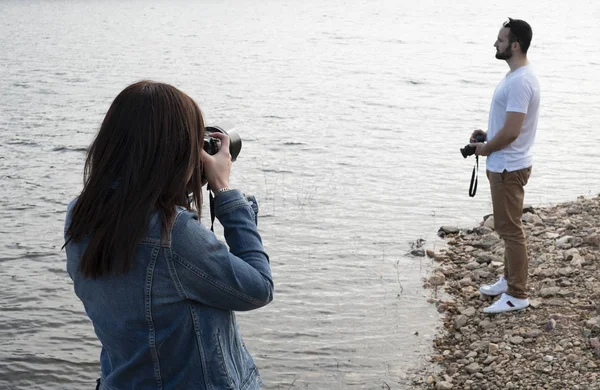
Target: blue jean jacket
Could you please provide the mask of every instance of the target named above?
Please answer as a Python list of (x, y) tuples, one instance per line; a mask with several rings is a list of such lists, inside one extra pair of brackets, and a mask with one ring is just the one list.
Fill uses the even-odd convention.
[[(257, 309), (272, 301), (274, 288), (268, 259), (255, 223), (255, 204), (246, 199), (240, 191), (233, 190), (220, 194), (215, 200), (216, 216), (223, 226), (228, 247), (198, 221), (196, 213), (178, 207), (175, 221), (166, 241), (161, 239), (161, 225), (157, 214), (152, 217), (149, 230), (138, 246), (131, 271), (124, 276), (108, 276), (95, 280), (83, 278), (77, 269), (88, 240), (69, 242), (66, 247), (67, 270), (73, 281), (75, 292), (83, 303), (102, 347), (100, 356), (101, 368), (100, 390), (141, 389), (259, 389), (262, 383), (257, 369), (242, 340), (234, 312)], [(65, 229), (70, 222), (74, 200), (68, 207)]]

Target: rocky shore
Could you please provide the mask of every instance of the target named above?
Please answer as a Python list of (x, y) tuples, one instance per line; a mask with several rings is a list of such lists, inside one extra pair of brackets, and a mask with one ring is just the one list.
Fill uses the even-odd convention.
[(448, 247), (436, 253), (427, 251), (438, 265), (425, 282), (426, 287), (433, 289), (431, 302), (444, 317), (443, 325), (434, 341), (433, 363), (428, 370), (413, 381), (414, 388), (429, 389), (543, 389), (600, 390), (600, 196), (590, 199), (580, 197), (575, 201), (537, 209), (526, 207), (523, 214), (524, 228), (527, 236), (529, 259), (529, 285), (530, 307), (520, 311), (491, 315), (483, 314), (482, 308), (490, 305), (493, 299), (480, 294), (478, 289), (481, 284), (493, 283), (503, 272), (503, 243), (493, 229), (493, 217), (487, 218), (480, 226), (466, 230), (449, 227), (440, 228), (439, 235), (445, 238)]

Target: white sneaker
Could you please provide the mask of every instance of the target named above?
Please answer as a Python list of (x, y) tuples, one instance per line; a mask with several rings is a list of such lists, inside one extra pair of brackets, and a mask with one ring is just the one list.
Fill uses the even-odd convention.
[(529, 305), (528, 299), (521, 299), (513, 297), (505, 293), (503, 293), (499, 299), (490, 306), (483, 309), (484, 313), (492, 314), (505, 312), (526, 309)]
[(507, 282), (503, 276), (501, 276), (497, 282), (491, 285), (484, 285), (479, 288), (479, 290), (482, 294), (491, 296), (495, 296), (504, 293), (508, 291), (508, 287)]

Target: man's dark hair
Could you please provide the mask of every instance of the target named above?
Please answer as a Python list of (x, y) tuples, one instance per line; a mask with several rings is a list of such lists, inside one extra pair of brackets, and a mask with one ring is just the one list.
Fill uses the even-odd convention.
[(526, 54), (529, 48), (532, 38), (532, 31), (531, 27), (528, 23), (523, 20), (509, 18), (502, 26), (510, 29), (509, 36), (509, 43), (519, 42), (521, 50), (523, 54)]

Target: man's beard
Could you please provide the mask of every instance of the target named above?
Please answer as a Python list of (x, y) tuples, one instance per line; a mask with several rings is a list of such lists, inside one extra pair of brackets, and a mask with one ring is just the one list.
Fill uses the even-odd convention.
[(510, 46), (508, 46), (503, 52), (497, 51), (497, 53), (495, 55), (496, 58), (502, 60), (507, 60), (511, 58), (512, 56), (512, 51)]

